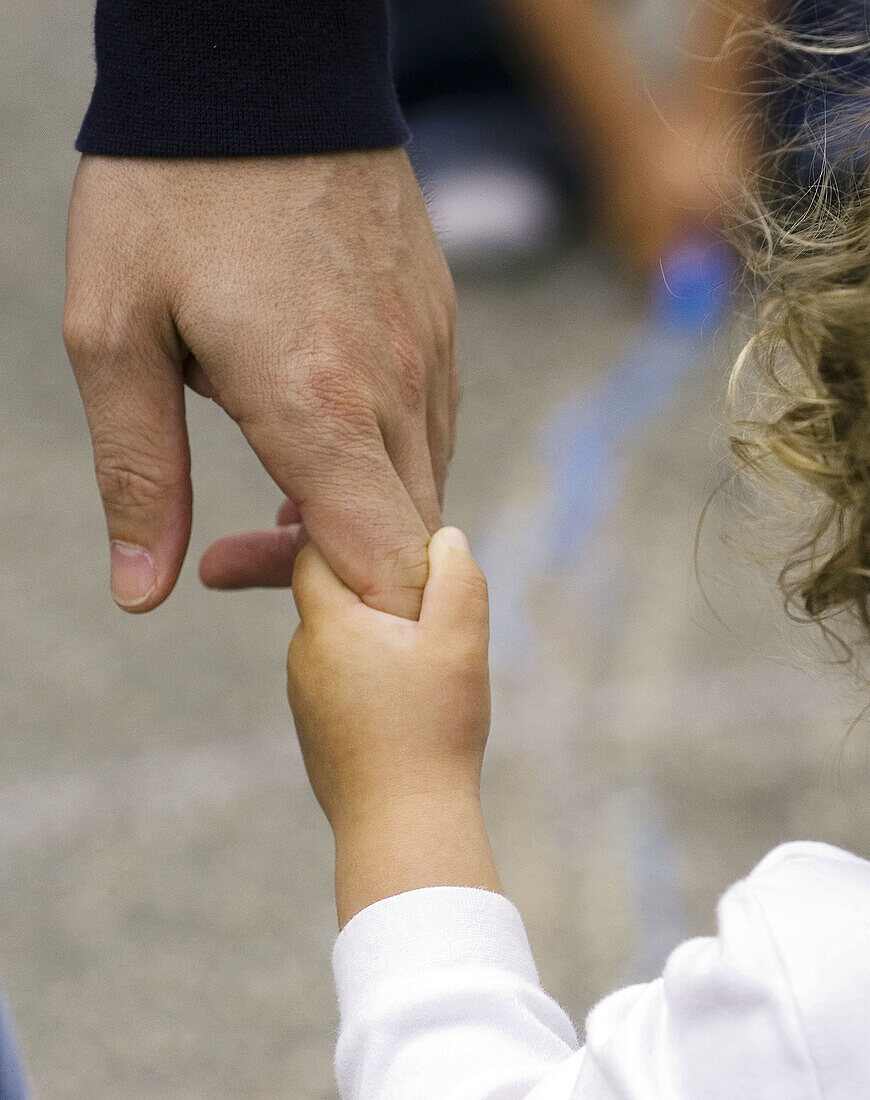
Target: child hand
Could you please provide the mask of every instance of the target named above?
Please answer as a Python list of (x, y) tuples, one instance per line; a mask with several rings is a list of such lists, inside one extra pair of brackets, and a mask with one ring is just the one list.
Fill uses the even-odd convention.
[(419, 621), (410, 621), (369, 608), (336, 577), (311, 543), (298, 554), (293, 577), (293, 590), (301, 621), (288, 652), (288, 694), (309, 779), (334, 831), (351, 821), (380, 813), (388, 804), (433, 796), (477, 795), (490, 715), (488, 667), (488, 602), (485, 578), (472, 557), (463, 534), (454, 528), (441, 528), (429, 542), (429, 573)]

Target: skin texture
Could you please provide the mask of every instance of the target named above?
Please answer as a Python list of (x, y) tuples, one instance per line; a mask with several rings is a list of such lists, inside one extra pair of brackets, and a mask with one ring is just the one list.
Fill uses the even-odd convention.
[(471, 886), (502, 892), (483, 821), (479, 794), (481, 770), (490, 721), (488, 661), (488, 604), (485, 578), (472, 558), (463, 534), (454, 528), (441, 528), (429, 543), (429, 573), (419, 621), (411, 622), (369, 608), (338, 579), (312, 544), (305, 547), (298, 556), (292, 585), (301, 621), (288, 652), (288, 694), (306, 767), (315, 794), (332, 827), (336, 846), (336, 901), (340, 927), (363, 908), (387, 896), (431, 885)]
[(206, 551), (199, 568), (204, 583), (215, 588), (290, 584), (295, 553), (307, 531), (340, 577), (370, 606), (416, 618), (428, 567), (425, 543), (438, 524), (447, 464), (453, 448), (457, 387), (454, 347), (455, 305), (454, 289), (403, 148), (302, 157), (179, 160), (83, 157), (73, 188), (69, 218), (64, 336), (90, 426), (98, 481), (112, 544), (112, 594), (127, 611), (147, 611), (161, 603), (175, 584), (189, 539), (192, 495), (183, 384), (214, 400), (233, 418), (287, 499), (275, 528), (225, 537)]

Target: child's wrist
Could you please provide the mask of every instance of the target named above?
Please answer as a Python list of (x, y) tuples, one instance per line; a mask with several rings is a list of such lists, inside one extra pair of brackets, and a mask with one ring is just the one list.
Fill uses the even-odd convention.
[(450, 786), (396, 793), (358, 803), (332, 820), (336, 853), (336, 899), (340, 928), (358, 912), (381, 899), (415, 889), (441, 885), (474, 887), (502, 892), (485, 828), (477, 784), (469, 781)]
[(425, 807), (437, 807), (450, 805), (467, 807), (480, 805), (479, 773), (473, 769), (446, 769), (444, 774), (436, 774), (429, 768), (424, 778), (415, 778), (410, 774), (412, 769), (406, 768), (406, 775), (385, 777), (376, 783), (368, 783), (362, 788), (335, 800), (328, 817), (337, 842), (346, 836), (379, 828), (382, 823), (411, 818)]

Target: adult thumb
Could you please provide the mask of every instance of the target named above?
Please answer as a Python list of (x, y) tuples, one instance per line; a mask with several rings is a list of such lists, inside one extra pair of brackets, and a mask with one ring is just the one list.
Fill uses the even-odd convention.
[(431, 538), (428, 546), (429, 562), (429, 576), (423, 595), (420, 622), (424, 627), (451, 633), (460, 632), (471, 633), (476, 641), (487, 642), (489, 609), (486, 578), (473, 558), (465, 534), (455, 527), (441, 527)]
[(189, 538), (192, 502), (189, 449), (185, 423), (183, 381), (179, 367), (156, 348), (145, 349), (140, 341), (107, 339), (105, 332), (90, 334), (76, 324), (74, 317), (65, 321), (65, 338), (85, 408), (92, 439), (96, 475), (106, 517), (111, 551), (111, 586), (114, 599), (125, 611), (140, 612), (154, 608), (168, 595), (177, 579)]

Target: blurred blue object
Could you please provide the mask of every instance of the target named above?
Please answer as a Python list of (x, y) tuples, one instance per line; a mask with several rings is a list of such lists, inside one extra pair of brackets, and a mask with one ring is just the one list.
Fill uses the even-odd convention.
[(5, 1001), (0, 996), (0, 1100), (28, 1100), (29, 1093), (12, 1021)]
[(661, 275), (653, 289), (651, 314), (630, 345), (598, 383), (568, 400), (546, 422), (540, 437), (547, 489), (537, 508), (518, 526), (498, 532), (481, 546), (481, 564), (489, 574), (493, 596), (493, 661), (498, 670), (513, 674), (527, 665), (534, 641), (527, 611), (528, 588), (538, 579), (570, 572), (619, 499), (624, 445), (665, 409), (685, 376), (692, 370), (712, 333), (726, 317), (735, 259), (726, 245), (713, 238), (695, 238), (679, 245), (661, 262)]
[(661, 411), (696, 361), (708, 337), (725, 318), (733, 266), (730, 250), (720, 241), (700, 237), (678, 245), (661, 263), (661, 277), (654, 286), (652, 314), (621, 358), (592, 390), (578, 395), (557, 411), (543, 430), (542, 449), (551, 487), (542, 533), (547, 545), (548, 571), (565, 569), (582, 554), (587, 542), (614, 503), (620, 488), (619, 450), (623, 442)]
[(664, 329), (677, 329), (689, 336), (696, 335), (700, 337), (719, 325), (726, 317), (734, 266), (734, 257), (731, 249), (723, 242), (715, 238), (695, 237), (680, 243), (660, 262), (661, 277), (654, 280), (652, 291), (653, 300), (652, 323)]
[[(629, 346), (597, 383), (566, 401), (545, 423), (540, 438), (546, 485), (541, 501), (525, 515), (510, 510), (478, 548), (478, 558), (489, 578), (491, 598), (491, 663), (493, 671), (522, 695), (536, 699), (548, 693), (559, 699), (560, 680), (552, 672), (553, 660), (530, 615), (537, 583), (556, 580), (558, 595), (567, 601), (580, 595), (587, 611), (595, 608), (596, 638), (622, 640), (630, 602), (645, 583), (643, 556), (608, 545), (607, 567), (594, 577), (592, 592), (581, 567), (591, 541), (607, 520), (621, 493), (625, 446), (665, 410), (699, 360), (709, 338), (727, 316), (734, 263), (730, 250), (717, 239), (699, 237), (679, 243), (663, 260), (651, 296), (651, 311)], [(670, 951), (689, 934), (679, 871), (680, 845), (671, 832), (653, 780), (640, 767), (629, 789), (611, 791), (616, 820), (620, 822), (637, 931), (635, 950), (626, 972), (626, 981), (644, 981), (659, 973)], [(575, 836), (573, 803), (559, 795), (564, 789), (564, 759), (557, 753), (545, 756), (542, 765), (553, 790), (552, 810), (568, 836)], [(561, 703), (567, 736), (583, 736), (584, 707), (580, 688)]]

